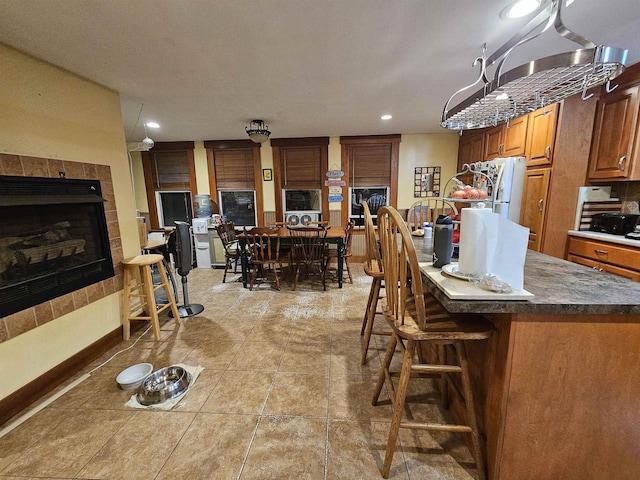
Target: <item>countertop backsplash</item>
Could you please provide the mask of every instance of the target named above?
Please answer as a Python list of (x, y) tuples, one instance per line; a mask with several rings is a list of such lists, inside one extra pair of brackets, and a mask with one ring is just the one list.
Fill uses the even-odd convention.
[(614, 197), (620, 198), (622, 202), (622, 213), (640, 214), (640, 182), (616, 182), (611, 185), (612, 189), (611, 196)]

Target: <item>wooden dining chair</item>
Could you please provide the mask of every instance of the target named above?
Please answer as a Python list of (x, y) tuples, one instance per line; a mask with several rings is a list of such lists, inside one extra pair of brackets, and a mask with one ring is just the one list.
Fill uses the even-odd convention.
[[(486, 478), (480, 433), (478, 428), (465, 344), (469, 342), (486, 340), (492, 334), (493, 326), (480, 315), (449, 314), (433, 296), (425, 298), (417, 256), (410, 232), (404, 220), (394, 208), (386, 206), (378, 210), (378, 228), (382, 252), (386, 298), (384, 316), (392, 332), (372, 401), (374, 407), (378, 402), (382, 389), (386, 385), (392, 402), (393, 414), (382, 471), (383, 478), (388, 477), (398, 438), (399, 428), (467, 433), (471, 435), (471, 452), (476, 464), (479, 480)], [(461, 393), (465, 409), (466, 424), (428, 423), (402, 420), (409, 381), (435, 375), (441, 378), (446, 399), (450, 376), (458, 373), (461, 377)], [(447, 355), (437, 355), (435, 363), (431, 363), (416, 349), (425, 344), (432, 344), (436, 352), (442, 344), (449, 346), (453, 353), (451, 363), (446, 362)], [(396, 349), (402, 353), (401, 372), (391, 372), (390, 367)], [(398, 376), (397, 386), (392, 379)]]
[(327, 220), (323, 221), (318, 221), (305, 221), (304, 224), (306, 226), (322, 226), (326, 228), (330, 228), (329, 223), (331, 223)]
[(297, 227), (293, 228), (288, 225), (292, 248), (291, 252), (293, 265), (295, 266), (295, 275), (292, 290), (295, 291), (299, 277), (300, 272), (303, 268), (308, 272), (312, 271), (318, 274), (322, 280), (323, 290), (326, 290), (326, 272), (328, 264), (326, 252), (327, 246), (326, 239), (327, 233), (327, 229), (323, 227)]
[[(352, 244), (352, 234), (355, 227), (355, 220), (351, 220), (345, 228), (345, 235), (343, 243), (343, 263), (347, 273), (348, 277), (350, 283), (353, 284), (353, 280), (349, 264), (349, 260), (352, 256), (351, 246)], [(328, 253), (328, 260), (330, 263), (332, 259), (337, 259), (339, 253), (337, 248), (329, 248)]]
[(256, 227), (249, 230), (244, 227), (244, 234), (246, 238), (248, 254), (248, 267), (251, 272), (249, 290), (252, 291), (255, 282), (258, 277), (262, 278), (266, 278), (266, 271), (273, 271), (276, 289), (280, 291), (280, 282), (278, 274), (278, 270), (282, 271), (282, 264), (279, 257), (280, 253), (280, 237), (277, 229), (273, 229), (266, 227)]
[(364, 336), (361, 353), (361, 364), (364, 365), (367, 361), (368, 351), (372, 335), (390, 335), (390, 332), (381, 330), (373, 330), (376, 315), (381, 315), (383, 312), (376, 312), (384, 275), (383, 267), (378, 242), (372, 217), (367, 203), (363, 201), (364, 213), (365, 239), (366, 244), (364, 270), (365, 274), (372, 278), (372, 282), (360, 334)]
[(226, 283), (226, 275), (229, 268), (233, 265), (233, 270), (234, 274), (237, 273), (237, 269), (240, 258), (240, 250), (239, 243), (236, 237), (235, 226), (233, 222), (227, 221), (216, 226), (216, 230), (220, 239), (221, 239), (223, 245), (225, 256), (225, 268), (223, 276), (223, 283)]
[(424, 223), (427, 222), (434, 226), (437, 219), (440, 214), (447, 214), (451, 213), (458, 214), (458, 210), (454, 204), (441, 198), (423, 198), (413, 203), (411, 207), (407, 211), (407, 215), (406, 219), (408, 228), (412, 232), (423, 227)]

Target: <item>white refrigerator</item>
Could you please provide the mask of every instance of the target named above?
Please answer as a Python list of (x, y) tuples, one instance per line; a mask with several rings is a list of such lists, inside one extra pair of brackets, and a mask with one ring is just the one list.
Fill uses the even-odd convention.
[(489, 192), (493, 200), (493, 210), (501, 216), (519, 224), (523, 189), (526, 167), (526, 157), (505, 157), (481, 162), (480, 171), (488, 176), (493, 181), (493, 191)]

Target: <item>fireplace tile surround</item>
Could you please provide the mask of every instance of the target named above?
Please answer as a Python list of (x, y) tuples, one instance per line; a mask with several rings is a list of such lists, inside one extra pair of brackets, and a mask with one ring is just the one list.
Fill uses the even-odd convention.
[(104, 205), (111, 253), (115, 272), (115, 276), (35, 306), (0, 319), (0, 343), (8, 340), (116, 292), (123, 288), (122, 247), (110, 166), (55, 159), (7, 154), (0, 154), (0, 175), (58, 178), (61, 171), (68, 179), (96, 179), (101, 181), (102, 196), (106, 201)]

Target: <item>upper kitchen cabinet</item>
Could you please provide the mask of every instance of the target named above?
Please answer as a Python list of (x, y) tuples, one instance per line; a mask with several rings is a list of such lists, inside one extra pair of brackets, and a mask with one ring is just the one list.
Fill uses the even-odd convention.
[(463, 170), (462, 165), (474, 163), (484, 160), (484, 143), (485, 139), (484, 130), (469, 130), (464, 132), (460, 139), (459, 144), (457, 170), (459, 173)]
[(559, 109), (557, 103), (553, 105), (543, 108), (529, 114), (529, 122), (527, 138), (527, 166), (546, 166), (551, 165), (552, 161), (555, 142), (557, 121)]
[(613, 82), (619, 84), (618, 88), (609, 94), (602, 90), (597, 106), (590, 153), (588, 179), (594, 182), (617, 180), (640, 180), (640, 161), (638, 157), (639, 125), (638, 120), (639, 114), (640, 64), (636, 64)]
[(527, 134), (529, 119), (529, 115), (525, 115), (512, 120), (507, 124), (503, 124), (492, 128), (487, 131), (484, 138), (485, 152), (484, 159), (487, 160), (500, 157), (516, 157), (525, 155)]

